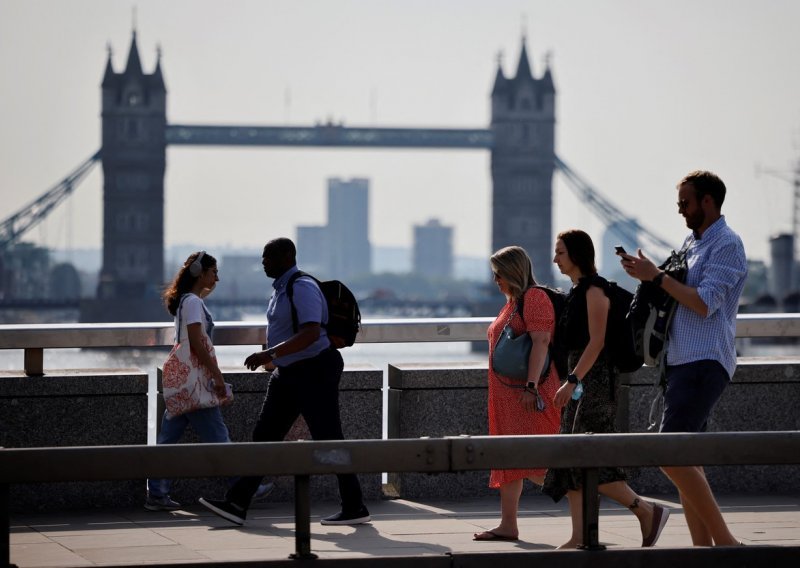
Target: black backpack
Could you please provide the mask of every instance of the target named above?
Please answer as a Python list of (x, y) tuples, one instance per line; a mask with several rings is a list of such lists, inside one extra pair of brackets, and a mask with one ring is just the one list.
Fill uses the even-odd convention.
[(566, 347), (559, 331), (559, 322), (564, 312), (564, 308), (566, 304), (566, 294), (559, 290), (540, 285), (533, 286), (545, 292), (550, 300), (553, 306), (555, 314), (555, 332), (550, 342), (549, 349), (550, 359), (554, 363), (559, 380), (564, 381), (568, 375), (567, 352)]
[(633, 318), (629, 314), (634, 297), (632, 293), (621, 287), (612, 281), (607, 281), (604, 291), (610, 301), (610, 305), (605, 340), (605, 348), (610, 361), (621, 373), (632, 373), (643, 366), (643, 356), (637, 344), (636, 329)]
[[(631, 307), (629, 317), (633, 323), (638, 352), (643, 356), (644, 365), (658, 367), (663, 361), (664, 349), (670, 325), (677, 306), (676, 300), (661, 288), (651, 282), (641, 282), (637, 287)], [(672, 251), (669, 258), (658, 267), (664, 271), (672, 278), (682, 283), (685, 281), (688, 270), (686, 256), (688, 244), (678, 252)]]
[(298, 332), (299, 326), (297, 312), (293, 300), (293, 286), (295, 281), (302, 276), (306, 276), (314, 280), (319, 287), (326, 301), (328, 309), (328, 322), (322, 326), (326, 328), (329, 340), (335, 348), (340, 349), (353, 345), (360, 328), (361, 316), (357, 302), (352, 292), (341, 282), (337, 280), (320, 281), (313, 276), (299, 270), (291, 276), (287, 284), (287, 294), (290, 302), (294, 333)]

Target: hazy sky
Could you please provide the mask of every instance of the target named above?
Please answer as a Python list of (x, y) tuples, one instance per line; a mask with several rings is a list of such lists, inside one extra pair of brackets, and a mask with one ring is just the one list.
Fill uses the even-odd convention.
[[(766, 257), (768, 236), (791, 229), (791, 183), (756, 173), (757, 163), (790, 176), (800, 157), (800, 2), (793, 0), (579, 0), (216, 1), (0, 0), (0, 218), (4, 219), (51, 187), (100, 147), (100, 86), (110, 41), (115, 69), (121, 72), (127, 57), (135, 4), (139, 48), (145, 72), (151, 72), (161, 45), (170, 123), (208, 124), (309, 125), (330, 119), (352, 126), (445, 127), (486, 128), (489, 123), (489, 97), (500, 51), (507, 76), (516, 69), (523, 28), (537, 78), (550, 51), (557, 94), (557, 153), (600, 191), (677, 247), (686, 230), (676, 211), (674, 184), (691, 168), (713, 169), (725, 180), (730, 194), (722, 210), (744, 239), (750, 257)], [(491, 244), (489, 154), (485, 151), (427, 151), (169, 147), (166, 184), (166, 244), (257, 246), (276, 235), (294, 236), (295, 225), (324, 223), (326, 177), (371, 178), (370, 235), (373, 244), (411, 246), (412, 226), (434, 216), (454, 226), (457, 254), (488, 255)], [(98, 167), (65, 204), (26, 238), (51, 246), (101, 246), (101, 173)], [(583, 226), (599, 241), (602, 226), (557, 176), (554, 230)]]

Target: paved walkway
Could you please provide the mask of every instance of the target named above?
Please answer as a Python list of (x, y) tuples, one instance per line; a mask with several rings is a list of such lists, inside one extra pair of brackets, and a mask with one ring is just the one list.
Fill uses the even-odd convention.
[[(293, 508), (292, 504), (264, 504), (252, 509), (245, 527), (233, 526), (196, 505), (175, 513), (152, 513), (138, 509), (20, 515), (13, 515), (11, 521), (11, 562), (21, 567), (57, 566), (62, 567), (131, 564), (269, 560), (285, 559), (295, 550)], [(312, 507), (312, 550), (322, 558), (354, 558), (482, 552), (506, 552), (551, 550), (568, 538), (570, 522), (565, 503), (553, 504), (549, 497), (524, 496), (520, 508), (520, 542), (473, 542), (472, 533), (495, 527), (500, 505), (497, 499), (451, 502), (382, 501), (369, 503), (372, 523), (356, 527), (333, 527), (319, 525), (319, 517), (335, 511), (334, 503), (317, 504)], [(746, 544), (800, 546), (800, 495), (771, 495), (762, 497), (744, 496), (722, 496), (719, 500), (733, 533)], [(639, 547), (642, 538), (634, 515), (604, 499), (601, 506), (600, 540), (610, 548)], [(690, 540), (680, 504), (670, 499), (658, 498), (654, 500), (672, 508), (672, 515), (659, 542), (658, 547), (688, 547)]]

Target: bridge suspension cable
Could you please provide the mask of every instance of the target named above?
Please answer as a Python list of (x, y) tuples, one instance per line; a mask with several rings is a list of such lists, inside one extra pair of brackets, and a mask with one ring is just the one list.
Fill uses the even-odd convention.
[[(570, 188), (582, 201), (597, 216), (618, 236), (626, 242), (639, 244), (643, 249), (647, 249), (653, 257), (653, 248), (665, 256), (675, 247), (668, 242), (640, 224), (636, 219), (625, 214), (615, 205), (596, 190), (561, 159), (555, 155), (555, 168), (563, 174)], [(649, 246), (644, 246), (646, 242)]]
[(0, 223), (0, 251), (5, 250), (25, 233), (41, 221), (59, 204), (67, 197), (89, 172), (97, 161), (101, 159), (101, 150), (99, 150), (82, 163), (72, 172), (54, 187)]

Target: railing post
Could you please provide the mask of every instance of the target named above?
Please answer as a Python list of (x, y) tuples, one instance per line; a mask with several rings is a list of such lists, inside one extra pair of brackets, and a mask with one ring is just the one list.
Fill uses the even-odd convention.
[(10, 563), (10, 510), (9, 487), (9, 483), (2, 483), (0, 486), (0, 516), (3, 518), (0, 521), (0, 566), (5, 567), (13, 566)]
[(295, 514), (296, 552), (289, 557), (293, 559), (316, 559), (318, 556), (311, 552), (310, 540), (311, 536), (310, 529), (310, 475), (295, 475)]
[(44, 374), (43, 369), (43, 348), (24, 348), (24, 371), (27, 376), (41, 376)]
[(583, 550), (605, 550), (605, 546), (599, 544), (599, 495), (598, 490), (599, 470), (596, 468), (583, 468), (581, 471), (583, 492), (582, 497), (583, 537), (583, 543), (579, 548)]

